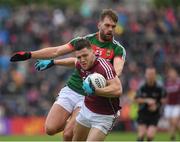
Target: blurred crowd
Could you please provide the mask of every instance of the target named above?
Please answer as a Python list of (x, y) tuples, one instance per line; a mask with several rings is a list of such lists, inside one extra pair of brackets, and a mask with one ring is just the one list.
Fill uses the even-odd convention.
[[(24, 116), (35, 115), (37, 116), (46, 115), (52, 104), (56, 98), (60, 89), (64, 86), (66, 81), (73, 70), (62, 67), (54, 67), (45, 71), (39, 72), (34, 69), (35, 60), (31, 60), (24, 62), (13, 63), (9, 62), (9, 58), (14, 52), (22, 50), (25, 51), (36, 50), (51, 46), (57, 46), (67, 42), (77, 36), (81, 36), (98, 31), (97, 30), (97, 22), (100, 9), (94, 9), (89, 13), (83, 9), (79, 11), (68, 8), (60, 9), (54, 9), (44, 6), (40, 8), (35, 6), (23, 6), (18, 8), (6, 7), (0, 7), (0, 116), (4, 116), (8, 117), (15, 116)], [(126, 62), (121, 79), (123, 83), (124, 93), (121, 101), (123, 105), (131, 102), (139, 85), (143, 79), (144, 73), (144, 69), (149, 65), (155, 65), (158, 72), (158, 79), (162, 84), (166, 79), (166, 74), (169, 67), (174, 67), (179, 74), (180, 70), (180, 34), (180, 12), (170, 8), (159, 8), (161, 9), (151, 8), (148, 10), (141, 10), (134, 12), (121, 6), (116, 6), (115, 9), (118, 14), (119, 20), (118, 25), (116, 28), (116, 34), (115, 39), (119, 41), (125, 48), (127, 53)]]

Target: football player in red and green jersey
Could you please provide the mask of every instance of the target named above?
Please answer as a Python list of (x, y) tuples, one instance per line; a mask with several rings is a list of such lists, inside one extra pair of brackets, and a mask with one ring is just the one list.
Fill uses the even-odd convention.
[[(82, 81), (79, 75), (76, 70), (72, 75), (67, 83), (67, 86), (62, 89), (59, 96), (57, 100), (53, 105), (48, 115), (46, 120), (45, 129), (47, 134), (52, 135), (64, 130), (63, 133), (64, 140), (68, 141), (72, 139), (74, 122), (75, 122), (75, 118), (78, 113), (84, 97), (84, 93), (81, 87)], [(106, 9), (102, 11), (98, 25), (99, 32), (89, 35), (85, 37), (92, 43), (92, 47), (95, 51), (96, 55), (100, 56), (106, 59), (112, 63), (118, 77), (121, 73), (124, 65), (126, 55), (125, 50), (120, 44), (113, 39), (114, 32), (118, 19), (117, 15), (112, 9)], [(45, 48), (40, 50), (28, 52), (21, 51), (16, 53), (9, 59), (13, 62), (18, 61), (22, 61), (27, 60), (31, 58), (36, 59), (49, 59), (73, 52), (74, 50), (74, 42), (77, 40), (75, 39), (70, 42), (61, 46)], [(54, 65), (53, 61), (47, 61), (45, 66), (50, 67)], [(66, 121), (71, 117), (70, 121), (66, 125)], [(63, 59), (62, 64), (66, 61)]]

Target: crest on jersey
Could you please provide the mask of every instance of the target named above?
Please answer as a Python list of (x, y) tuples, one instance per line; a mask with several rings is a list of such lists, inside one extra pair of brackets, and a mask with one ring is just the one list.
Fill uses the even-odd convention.
[(106, 54), (107, 57), (111, 55), (111, 50), (109, 49), (107, 49)]

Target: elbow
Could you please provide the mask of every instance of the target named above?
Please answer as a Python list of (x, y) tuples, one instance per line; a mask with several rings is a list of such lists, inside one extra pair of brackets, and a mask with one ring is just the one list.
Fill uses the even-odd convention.
[(114, 96), (117, 97), (121, 96), (122, 94), (122, 92), (120, 91), (116, 91), (118, 92), (114, 93)]

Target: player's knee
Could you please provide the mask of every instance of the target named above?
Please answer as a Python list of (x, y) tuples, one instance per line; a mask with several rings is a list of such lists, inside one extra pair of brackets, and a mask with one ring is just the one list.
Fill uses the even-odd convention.
[(155, 134), (153, 133), (148, 133), (147, 136), (147, 141), (153, 141), (154, 137)]
[(73, 131), (71, 130), (64, 130), (63, 135), (63, 140), (66, 141), (72, 141), (73, 133)]
[(45, 131), (47, 135), (54, 135), (56, 133), (55, 129), (53, 129), (49, 127), (45, 126)]
[(46, 124), (45, 126), (45, 130), (46, 134), (51, 135), (53, 135), (63, 130), (64, 129), (58, 129), (55, 127), (51, 125)]

